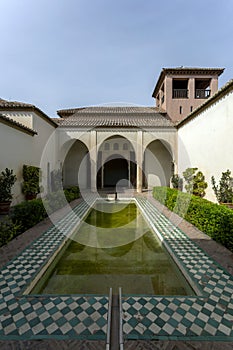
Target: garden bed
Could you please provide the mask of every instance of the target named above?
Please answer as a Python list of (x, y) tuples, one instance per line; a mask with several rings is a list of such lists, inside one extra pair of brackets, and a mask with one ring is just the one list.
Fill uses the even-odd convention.
[(179, 215), (205, 233), (217, 242), (220, 243), (233, 252), (233, 211), (227, 207), (214, 203), (202, 198), (182, 192), (178, 190), (165, 187), (155, 187), (153, 190), (153, 197), (166, 206), (170, 210)]

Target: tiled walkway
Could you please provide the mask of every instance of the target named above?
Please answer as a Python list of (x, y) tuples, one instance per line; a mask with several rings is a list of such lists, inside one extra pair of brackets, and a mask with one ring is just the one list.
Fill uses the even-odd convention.
[(0, 339), (34, 339), (49, 338), (62, 339), (66, 338), (89, 339), (102, 339), (106, 340), (107, 330), (108, 302), (109, 304), (108, 296), (80, 296), (76, 295), (60, 296), (31, 296), (22, 294), (25, 289), (61, 244), (66, 241), (68, 235), (80, 222), (83, 215), (85, 214), (89, 207), (87, 203), (83, 201), (63, 218), (59, 221), (57, 226), (52, 226), (48, 229), (37, 239), (16, 257), (0, 270)]
[[(158, 212), (152, 203), (143, 197), (137, 201), (145, 210), (151, 223), (161, 236), (167, 246), (181, 265), (183, 270), (199, 288), (200, 294), (196, 297), (151, 297), (123, 296), (123, 323), (124, 349), (134, 349), (230, 349), (232, 344), (228, 342), (233, 340), (233, 302), (232, 298), (233, 286), (232, 276), (207, 255), (179, 229)], [(59, 221), (62, 232), (54, 226), (47, 227), (41, 235), (37, 232), (34, 237), (38, 237), (17, 256), (2, 268), (0, 278), (1, 289), (0, 300), (0, 349), (78, 349), (105, 349), (107, 330), (107, 320), (109, 300), (107, 295), (99, 296), (22, 296), (22, 292), (51, 256), (56, 248), (66, 239), (66, 233), (77, 225), (88, 207), (84, 202), (79, 201), (78, 206)], [(17, 239), (6, 247), (1, 248), (0, 264), (7, 260), (7, 256), (12, 256), (11, 248), (17, 250)], [(22, 241), (31, 239), (26, 235), (18, 238), (18, 246), (25, 246)], [(33, 239), (33, 232), (48, 225), (40, 225), (30, 231)]]
[(144, 198), (138, 198), (136, 201), (144, 213), (151, 225), (160, 237), (164, 244), (194, 287), (198, 287), (197, 297), (165, 297), (155, 296), (149, 297), (127, 296), (123, 297), (123, 333), (125, 339), (180, 339), (188, 340), (192, 339), (197, 340), (233, 340), (233, 280), (232, 276), (213, 260), (183, 233), (180, 229), (175, 226), (148, 201)]

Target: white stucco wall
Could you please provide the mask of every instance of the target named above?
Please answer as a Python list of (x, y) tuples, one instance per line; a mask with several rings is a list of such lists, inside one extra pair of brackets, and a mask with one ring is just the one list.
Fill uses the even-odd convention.
[(233, 175), (233, 160), (232, 143), (233, 121), (233, 92), (230, 93), (201, 113), (196, 117), (182, 126), (178, 131), (178, 173), (181, 174), (188, 167), (196, 167), (204, 173), (208, 186), (206, 193), (206, 198), (215, 202), (216, 200), (214, 193), (212, 189), (211, 180), (212, 174), (218, 182), (223, 171), (230, 169)]
[[(33, 128), (37, 131), (38, 135), (32, 136), (10, 126), (0, 123), (0, 140), (1, 144), (0, 149), (0, 171), (4, 170), (7, 167), (13, 170), (17, 177), (17, 181), (13, 188), (13, 196), (14, 196), (12, 204), (18, 203), (24, 199), (21, 189), (23, 179), (22, 178), (22, 168), (24, 164), (42, 167), (42, 175), (47, 176), (47, 163), (50, 162), (50, 169), (55, 169), (57, 161), (56, 140), (55, 128), (44, 120), (34, 113), (32, 113), (33, 123)], [(46, 150), (43, 165), (41, 162), (42, 155), (46, 144), (50, 138), (49, 146)]]

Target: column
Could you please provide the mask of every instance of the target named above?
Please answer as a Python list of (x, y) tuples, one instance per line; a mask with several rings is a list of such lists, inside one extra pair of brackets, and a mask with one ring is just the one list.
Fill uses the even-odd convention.
[(91, 171), (91, 190), (92, 192), (96, 192), (96, 188), (97, 172), (97, 148), (96, 131), (94, 130), (93, 129), (90, 133), (91, 140), (90, 141), (90, 153)]
[(130, 180), (131, 178), (130, 163), (130, 155), (128, 158), (128, 162), (127, 160), (128, 164), (128, 188), (131, 188), (131, 184)]
[[(195, 98), (195, 78), (191, 77), (193, 78), (189, 78), (188, 89), (189, 90), (188, 93), (188, 98), (193, 101)], [(188, 115), (190, 111), (190, 106), (189, 104), (189, 109), (187, 113)]]
[(137, 132), (137, 152), (136, 156), (137, 170), (137, 178), (136, 189), (138, 193), (142, 192), (142, 178), (143, 154), (142, 149), (143, 145), (142, 140), (143, 142), (143, 134), (141, 130)]
[(102, 160), (101, 169), (101, 187), (103, 190), (104, 186), (104, 165)]

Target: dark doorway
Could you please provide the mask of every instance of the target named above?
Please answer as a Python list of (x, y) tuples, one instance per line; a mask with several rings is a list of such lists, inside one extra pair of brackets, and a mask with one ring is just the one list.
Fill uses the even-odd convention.
[(118, 158), (116, 159), (112, 159), (108, 161), (104, 164), (104, 187), (114, 187), (120, 180), (125, 179), (129, 180), (129, 174), (128, 163), (126, 159), (122, 158)]

